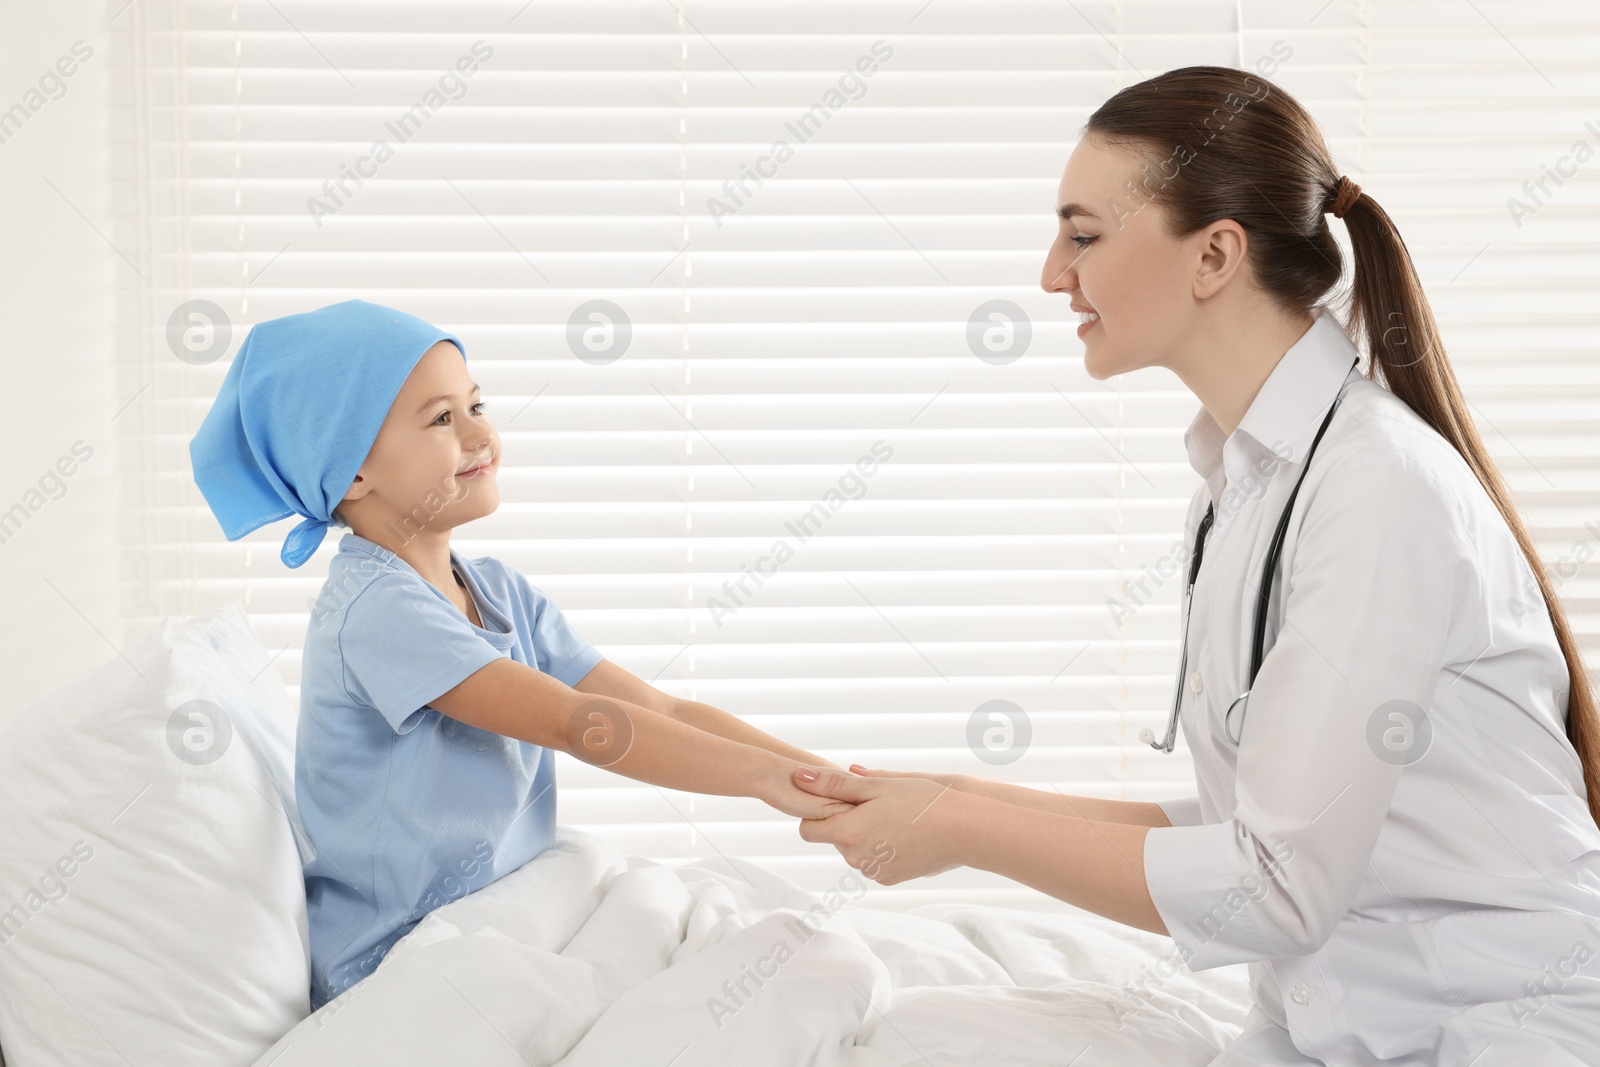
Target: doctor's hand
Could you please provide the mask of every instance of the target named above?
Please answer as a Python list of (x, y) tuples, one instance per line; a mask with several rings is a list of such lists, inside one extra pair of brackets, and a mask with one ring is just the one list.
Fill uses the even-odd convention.
[(771, 770), (762, 772), (758, 795), (765, 803), (787, 815), (806, 820), (821, 820), (851, 810), (854, 805), (846, 801), (818, 795), (798, 788), (792, 776), (802, 765), (788, 759), (775, 759)]
[(859, 776), (826, 769), (802, 767), (795, 772), (796, 786), (814, 795), (851, 803), (853, 808), (823, 819), (803, 819), (799, 834), (805, 841), (833, 843), (848, 864), (880, 884), (887, 885), (943, 872), (962, 864), (946, 821), (959, 794), (949, 785), (916, 775)]

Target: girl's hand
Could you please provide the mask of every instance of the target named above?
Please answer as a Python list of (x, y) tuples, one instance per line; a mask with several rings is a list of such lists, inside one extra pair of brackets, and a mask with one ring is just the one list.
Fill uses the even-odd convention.
[(800, 768), (794, 773), (797, 787), (817, 796), (850, 803), (851, 809), (823, 819), (803, 819), (799, 832), (804, 841), (833, 843), (847, 863), (878, 883), (888, 885), (949, 870), (961, 864), (956, 834), (949, 832), (959, 793), (953, 786), (915, 775), (887, 774), (860, 777), (826, 769)]

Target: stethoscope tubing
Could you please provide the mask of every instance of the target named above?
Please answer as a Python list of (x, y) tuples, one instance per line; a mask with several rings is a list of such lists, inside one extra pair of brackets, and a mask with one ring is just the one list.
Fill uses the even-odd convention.
[[(1246, 690), (1230, 704), (1227, 715), (1230, 740), (1237, 745), (1242, 737), (1243, 719), (1248, 697), (1264, 657), (1266, 615), (1270, 608), (1271, 589), (1292, 509), (1316, 449), (1344, 395), (1345, 387), (1341, 385), (1310, 445), (1299, 475), (1278, 520), (1264, 564), (1253, 623), (1252, 653)], [(1210, 503), (1197, 530), (1184, 595), (1181, 638), (1181, 656), (1167, 729), (1163, 740), (1157, 743), (1149, 729), (1141, 731), (1141, 739), (1156, 749), (1170, 754), (1174, 749), (1181, 705), (1183, 683), (1187, 674), (1187, 647), (1193, 591), (1201, 565), (1206, 537), (1214, 521), (1214, 506)], [(1239, 738), (1231, 735), (1235, 707), (1239, 709)]]

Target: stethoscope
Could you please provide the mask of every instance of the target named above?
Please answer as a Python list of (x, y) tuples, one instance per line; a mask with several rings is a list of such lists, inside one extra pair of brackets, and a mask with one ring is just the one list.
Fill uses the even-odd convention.
[[(1239, 745), (1249, 695), (1264, 656), (1265, 623), (1270, 604), (1271, 588), (1291, 512), (1301, 484), (1309, 468), (1310, 461), (1344, 394), (1342, 385), (1312, 441), (1300, 473), (1279, 518), (1265, 562), (1255, 611), (1251, 660), (1246, 689), (1232, 701), (1225, 715), (1224, 725), (1228, 738), (1235, 746)], [(1184, 681), (1187, 673), (1187, 641), (1193, 590), (1201, 563), (1205, 540), (1214, 519), (1213, 506), (1209, 504), (1197, 531), (1185, 590), (1180, 661), (1166, 735), (1160, 743), (1155, 742), (1153, 732), (1147, 728), (1140, 730), (1140, 740), (1159, 750), (1169, 753), (1174, 749)]]

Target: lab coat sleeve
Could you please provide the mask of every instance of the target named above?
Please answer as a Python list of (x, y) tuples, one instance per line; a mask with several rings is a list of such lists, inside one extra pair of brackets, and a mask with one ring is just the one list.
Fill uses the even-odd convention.
[(1188, 826), (1201, 824), (1202, 818), (1198, 797), (1182, 798), (1157, 801), (1158, 806), (1162, 809), (1172, 826)]
[(1324, 944), (1358, 893), (1405, 761), (1383, 747), (1395, 708), (1428, 709), (1452, 652), (1464, 667), (1473, 654), (1459, 649), (1451, 629), (1476, 594), (1478, 581), (1462, 506), (1438, 474), (1411, 458), (1370, 446), (1329, 462), (1313, 496), (1314, 469), (1295, 508), (1304, 516), (1292, 560), (1286, 555), (1274, 597), (1276, 633), (1253, 687), (1239, 749), (1233, 818), (1220, 823), (1151, 829), (1144, 853), (1148, 889), (1180, 953), (1191, 969), (1313, 953)]

